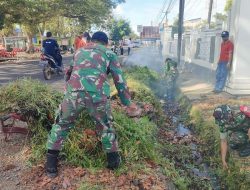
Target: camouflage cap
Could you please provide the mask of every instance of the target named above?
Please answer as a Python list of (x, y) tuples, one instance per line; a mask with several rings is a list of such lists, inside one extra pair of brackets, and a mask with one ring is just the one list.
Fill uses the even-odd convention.
[(233, 116), (233, 113), (231, 108), (227, 105), (221, 105), (219, 106), (214, 109), (213, 116), (215, 119), (216, 120), (218, 121), (222, 121), (226, 122), (231, 120)]
[(174, 69), (177, 68), (177, 62), (169, 58), (168, 57), (165, 61), (165, 68), (167, 72), (174, 68)]
[(176, 69), (177, 65), (177, 62), (173, 60), (172, 60), (170, 61), (169, 62), (169, 66), (171, 67), (175, 67)]

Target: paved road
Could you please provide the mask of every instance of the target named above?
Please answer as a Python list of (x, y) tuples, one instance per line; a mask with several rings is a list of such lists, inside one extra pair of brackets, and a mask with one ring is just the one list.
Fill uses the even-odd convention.
[[(40, 67), (39, 62), (38, 60), (36, 61), (28, 61), (17, 64), (13, 63), (0, 64), (0, 86), (4, 85), (10, 82), (19, 78), (26, 77), (31, 77), (31, 78), (40, 80), (45, 83), (52, 85), (52, 87), (56, 89), (61, 90), (63, 89), (64, 79), (63, 75), (53, 75), (51, 80), (46, 80), (44, 79), (41, 66)], [(71, 61), (72, 57), (73, 56), (69, 56), (67, 57), (63, 57), (63, 61), (64, 65), (66, 65)]]
[[(64, 84), (64, 78), (61, 74), (61, 76), (57, 75), (53, 75), (51, 80), (45, 80), (43, 76), (42, 69), (39, 65), (39, 61), (28, 61), (21, 63), (17, 64), (11, 63), (1, 64), (0, 62), (0, 86), (4, 85), (10, 82), (19, 78), (26, 77), (30, 77), (33, 79), (37, 79), (52, 86), (54, 88), (58, 90), (63, 90)], [(124, 55), (122, 59), (124, 59), (125, 63), (125, 64), (129, 65), (130, 64), (134, 65), (147, 66), (152, 69), (156, 70), (157, 72), (161, 72), (162, 70), (162, 65), (163, 61), (160, 57), (157, 48), (149, 47), (144, 47), (146, 48), (135, 49), (133, 48), (129, 57), (125, 56)], [(70, 57), (63, 57), (63, 61), (64, 65), (66, 65), (71, 61), (72, 57), (73, 56), (68, 56)]]

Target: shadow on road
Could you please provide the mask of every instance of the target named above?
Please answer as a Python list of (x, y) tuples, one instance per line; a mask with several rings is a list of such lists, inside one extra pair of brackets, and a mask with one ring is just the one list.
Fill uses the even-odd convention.
[[(43, 74), (41, 66), (39, 65), (39, 61), (33, 61), (31, 62), (24, 63), (18, 64), (6, 64), (0, 65), (0, 86), (2, 86), (8, 83), (21, 78), (26, 77), (30, 77), (30, 78), (39, 80), (47, 84), (49, 84), (54, 88), (58, 90), (63, 90), (64, 84), (64, 75), (53, 75), (51, 80), (45, 80)], [(64, 66), (68, 65), (72, 58), (73, 57), (64, 57), (63, 60)]]

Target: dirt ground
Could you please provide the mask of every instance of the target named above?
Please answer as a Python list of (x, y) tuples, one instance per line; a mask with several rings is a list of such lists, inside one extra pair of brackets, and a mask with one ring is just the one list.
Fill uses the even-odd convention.
[[(37, 165), (31, 167), (27, 162), (30, 152), (26, 143), (25, 136), (21, 135), (12, 135), (7, 143), (5, 140), (3, 135), (1, 135), (0, 158), (0, 176), (1, 180), (0, 187), (1, 190), (34, 190), (32, 189), (41, 190), (61, 190), (59, 189), (75, 190), (79, 188), (84, 181), (83, 189), (89, 190), (92, 189), (116, 189), (127, 190), (125, 189), (138, 190), (143, 189), (148, 190), (152, 189), (161, 190), (166, 188), (166, 177), (159, 173), (155, 173), (145, 174), (141, 173), (136, 176), (132, 173), (128, 173), (118, 176), (113, 172), (107, 169), (99, 170), (96, 173), (83, 168), (65, 165), (63, 162), (59, 162), (59, 176), (53, 179), (48, 178), (45, 174), (44, 165), (44, 161)], [(158, 170), (154, 164), (148, 162), (148, 169), (156, 171)], [(170, 182), (168, 185), (172, 190), (171, 184)]]
[[(100, 189), (142, 190), (140, 189), (147, 190), (153, 189), (158, 190), (166, 189), (167, 185), (169, 189), (175, 189), (172, 183), (167, 180), (166, 176), (163, 175), (157, 165), (151, 162), (145, 163), (148, 171), (147, 173), (134, 173), (130, 172), (120, 175), (115, 175), (115, 172), (105, 169), (100, 169), (96, 171), (91, 171), (84, 168), (67, 165), (61, 160), (59, 162), (59, 173), (58, 177), (51, 179), (46, 176), (44, 166), (45, 165), (44, 160), (37, 164), (32, 166), (28, 161), (31, 153), (29, 143), (29, 138), (24, 135), (15, 134), (8, 137), (7, 142), (4, 134), (0, 133), (1, 142), (0, 151), (0, 176), (1, 180), (0, 185), (0, 190), (34, 190), (32, 189), (41, 190), (61, 190), (59, 189), (75, 190), (80, 188), (84, 190)], [(114, 106), (118, 106), (117, 102)], [(25, 126), (22, 122), (21, 126)]]
[(0, 180), (1, 178), (0, 189), (3, 190), (23, 190), (27, 189), (25, 187), (21, 187), (21, 181), (22, 173), (28, 169), (28, 167), (26, 163), (26, 157), (29, 151), (29, 150), (25, 144), (26, 144), (26, 137), (23, 135), (16, 134), (11, 136), (8, 141), (5, 141), (5, 137), (4, 135), (0, 133)]

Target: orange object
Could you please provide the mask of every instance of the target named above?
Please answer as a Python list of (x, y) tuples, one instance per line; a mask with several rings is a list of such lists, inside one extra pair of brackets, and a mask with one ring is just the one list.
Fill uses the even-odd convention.
[(82, 39), (81, 36), (77, 36), (75, 39), (74, 44), (75, 51), (82, 47), (84, 47), (86, 45)]
[(220, 57), (219, 62), (228, 62), (229, 60), (229, 55), (233, 53), (233, 48), (234, 48), (233, 44), (230, 40), (226, 40), (228, 41), (222, 42), (221, 47)]
[(96, 131), (95, 131), (91, 129), (85, 129), (84, 132), (87, 136), (96, 136)]

